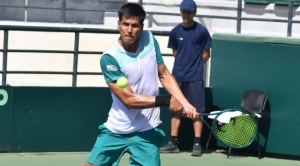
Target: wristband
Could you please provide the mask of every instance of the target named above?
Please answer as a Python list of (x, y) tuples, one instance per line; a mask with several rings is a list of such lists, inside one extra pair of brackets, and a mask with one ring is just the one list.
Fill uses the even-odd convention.
[(161, 106), (169, 106), (170, 105), (171, 95), (158, 95), (160, 96), (155, 96), (155, 105), (156, 107)]

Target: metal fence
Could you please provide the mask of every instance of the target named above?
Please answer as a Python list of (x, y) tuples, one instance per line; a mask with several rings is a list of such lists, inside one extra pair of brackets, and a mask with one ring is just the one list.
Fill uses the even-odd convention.
[[(7, 85), (7, 74), (47, 74), (68, 75), (72, 75), (72, 86), (75, 87), (77, 86), (77, 75), (102, 75), (102, 72), (78, 72), (78, 58), (79, 54), (99, 55), (103, 53), (102, 51), (79, 51), (79, 38), (80, 34), (85, 33), (111, 34), (116, 34), (120, 33), (117, 30), (107, 29), (88, 28), (56, 27), (48, 27), (26, 26), (16, 26), (6, 25), (8, 26), (1, 25), (0, 30), (3, 30), (3, 49), (0, 50), (3, 54), (2, 69), (0, 72), (2, 75), (2, 85)], [(9, 53), (50, 53), (73, 54), (73, 72), (61, 72), (39, 71), (11, 71), (7, 70), (7, 61)], [(73, 33), (75, 37), (74, 38), (74, 50), (40, 50), (34, 49), (36, 50), (24, 49), (8, 49), (9, 36), (9, 32), (13, 31), (23, 31), (46, 32), (66, 32)], [(151, 31), (155, 35), (159, 35), (166, 36), (170, 32), (164, 31)], [(163, 56), (168, 56), (167, 54)]]
[[(72, 75), (72, 86), (75, 87), (77, 86), (77, 75), (102, 75), (102, 72), (78, 72), (78, 54), (101, 54), (101, 51), (80, 51), (78, 47), (79, 45), (79, 39), (80, 33), (85, 33), (116, 34), (119, 32), (116, 30), (107, 29), (85, 28), (56, 27), (47, 27), (25, 26), (0, 25), (0, 28), (3, 32), (3, 49), (0, 49), (0, 53), (2, 52), (3, 56), (2, 67), (2, 71), (0, 71), (2, 75), (2, 85), (7, 85), (7, 74), (49, 74)], [(39, 71), (7, 71), (7, 65), (8, 53), (15, 53), (13, 52), (30, 53), (52, 53), (73, 54), (73, 71), (69, 72), (61, 72)], [(8, 45), (9, 33), (11, 31), (24, 31), (47, 32), (69, 32), (74, 33), (75, 38), (74, 43), (74, 50), (39, 50), (17, 49), (9, 49)], [(293, 11), (295, 2), (300, 2), (300, 0), (280, 0), (288, 3), (288, 14), (287, 19), (270, 19), (242, 17), (242, 0), (238, 0), (237, 7), (237, 16), (235, 17), (220, 16), (210, 15), (196, 15), (196, 17), (205, 18), (224, 19), (237, 20), (236, 33), (241, 34), (241, 22), (244, 20), (252, 21), (273, 22), (282, 22), (287, 23), (287, 37), (292, 37), (292, 28), (294, 23), (300, 23), (300, 20), (293, 20)], [(104, 12), (117, 12), (117, 10), (95, 10), (83, 9), (67, 8), (65, 4), (66, 4), (66, 0), (61, 0), (61, 8), (53, 8), (37, 6), (27, 6), (5, 5), (0, 4), (0, 8), (23, 8), (42, 9), (61, 10), (61, 22), (65, 22), (65, 12), (69, 10), (85, 11)], [(179, 16), (179, 13), (150, 12), (146, 13), (151, 16), (156, 15), (168, 15)], [(167, 36), (169, 32), (167, 31), (152, 31), (154, 35), (158, 35)], [(143, 0), (139, 0), (138, 3), (143, 4)]]
[[(242, 21), (251, 21), (268, 22), (272, 22), (287, 23), (287, 37), (291, 37), (292, 35), (292, 28), (294, 23), (300, 23), (300, 20), (293, 20), (293, 9), (300, 4), (300, 0), (279, 0), (273, 1), (275, 0), (237, 0), (237, 13), (235, 17), (224, 16), (208, 15), (196, 15), (196, 17), (203, 18), (221, 19), (236, 20), (236, 33), (240, 35), (242, 29), (241, 25)], [(261, 2), (259, 1), (266, 3), (268, 2), (273, 3), (286, 4), (288, 11), (287, 19), (278, 19), (260, 18), (242, 17), (242, 5), (243, 1), (247, 3), (251, 2), (255, 3), (256, 2)], [(103, 13), (108, 12), (117, 12), (117, 10), (109, 9), (92, 9), (68, 7), (66, 5), (66, 0), (61, 0), (61, 4), (60, 7), (35, 6), (33, 5), (5, 5), (0, 3), (0, 9), (3, 8), (11, 8), (32, 9), (55, 10), (60, 11), (60, 22), (65, 24), (66, 20), (66, 12), (69, 11), (80, 11), (85, 12), (83, 11), (94, 12), (99, 12)], [(156, 12), (152, 12), (148, 11), (147, 13), (150, 17), (154, 15), (162, 15), (175, 16), (179, 16), (179, 14), (178, 13)], [(142, 0), (137, 0), (137, 3), (142, 4), (140, 5), (147, 4)], [(119, 3), (121, 2), (115, 1), (111, 2), (112, 3)]]

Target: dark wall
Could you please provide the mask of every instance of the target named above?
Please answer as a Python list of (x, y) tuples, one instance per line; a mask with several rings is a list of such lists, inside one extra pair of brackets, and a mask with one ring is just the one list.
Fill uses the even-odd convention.
[[(111, 94), (109, 88), (93, 88), (89, 87), (83, 88), (61, 87), (20, 87), (2, 86), (0, 89), (6, 90), (8, 95), (8, 102), (4, 105), (0, 106), (0, 152), (37, 152), (70, 151), (89, 151), (92, 147), (98, 134), (98, 126), (106, 121), (108, 112), (111, 105)], [(191, 146), (193, 138), (193, 130), (192, 125), (186, 127), (191, 121), (185, 119), (181, 128), (180, 133), (180, 149), (187, 149)], [(168, 139), (170, 134), (170, 127), (171, 113), (167, 107), (161, 107), (161, 118), (163, 123), (160, 127), (166, 132), (165, 143)], [(162, 88), (161, 93), (166, 93)], [(2, 100), (0, 94), (0, 104)]]
[(98, 133), (97, 127), (106, 120), (111, 101), (109, 89), (105, 88), (75, 88), (29, 87), (0, 87), (7, 89), (9, 96), (9, 102), (4, 106), (0, 107), (0, 151), (17, 152), (50, 151), (79, 151), (90, 150)]

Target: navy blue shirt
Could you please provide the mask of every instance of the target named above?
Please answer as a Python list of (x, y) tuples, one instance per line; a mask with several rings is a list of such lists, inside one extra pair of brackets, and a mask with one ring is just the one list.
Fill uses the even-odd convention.
[(180, 24), (173, 28), (170, 33), (169, 37), (168, 48), (170, 48), (177, 51), (175, 58), (172, 74), (173, 74), (177, 81), (202, 81), (204, 76), (204, 69), (203, 50), (211, 47), (211, 37), (207, 29), (199, 23), (195, 22), (195, 23), (192, 27), (186, 28)]

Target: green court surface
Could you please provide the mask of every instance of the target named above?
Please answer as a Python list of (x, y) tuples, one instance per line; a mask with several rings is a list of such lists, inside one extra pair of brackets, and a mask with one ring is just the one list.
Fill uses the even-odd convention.
[[(296, 160), (291, 160), (265, 157), (261, 159), (253, 156), (249, 156), (235, 155), (228, 158), (224, 152), (219, 150), (209, 153), (205, 153), (200, 157), (192, 157), (189, 152), (183, 152), (179, 154), (161, 154), (161, 158), (162, 166), (192, 166), (196, 165), (211, 166), (257, 166), (261, 165), (266, 166), (300, 166), (300, 161)], [(85, 162), (86, 157), (88, 156), (88, 152), (65, 152), (61, 153), (55, 152), (48, 152), (46, 153), (0, 153), (0, 166), (83, 166)], [(120, 166), (128, 166), (129, 155), (125, 154), (123, 157), (119, 165)]]

